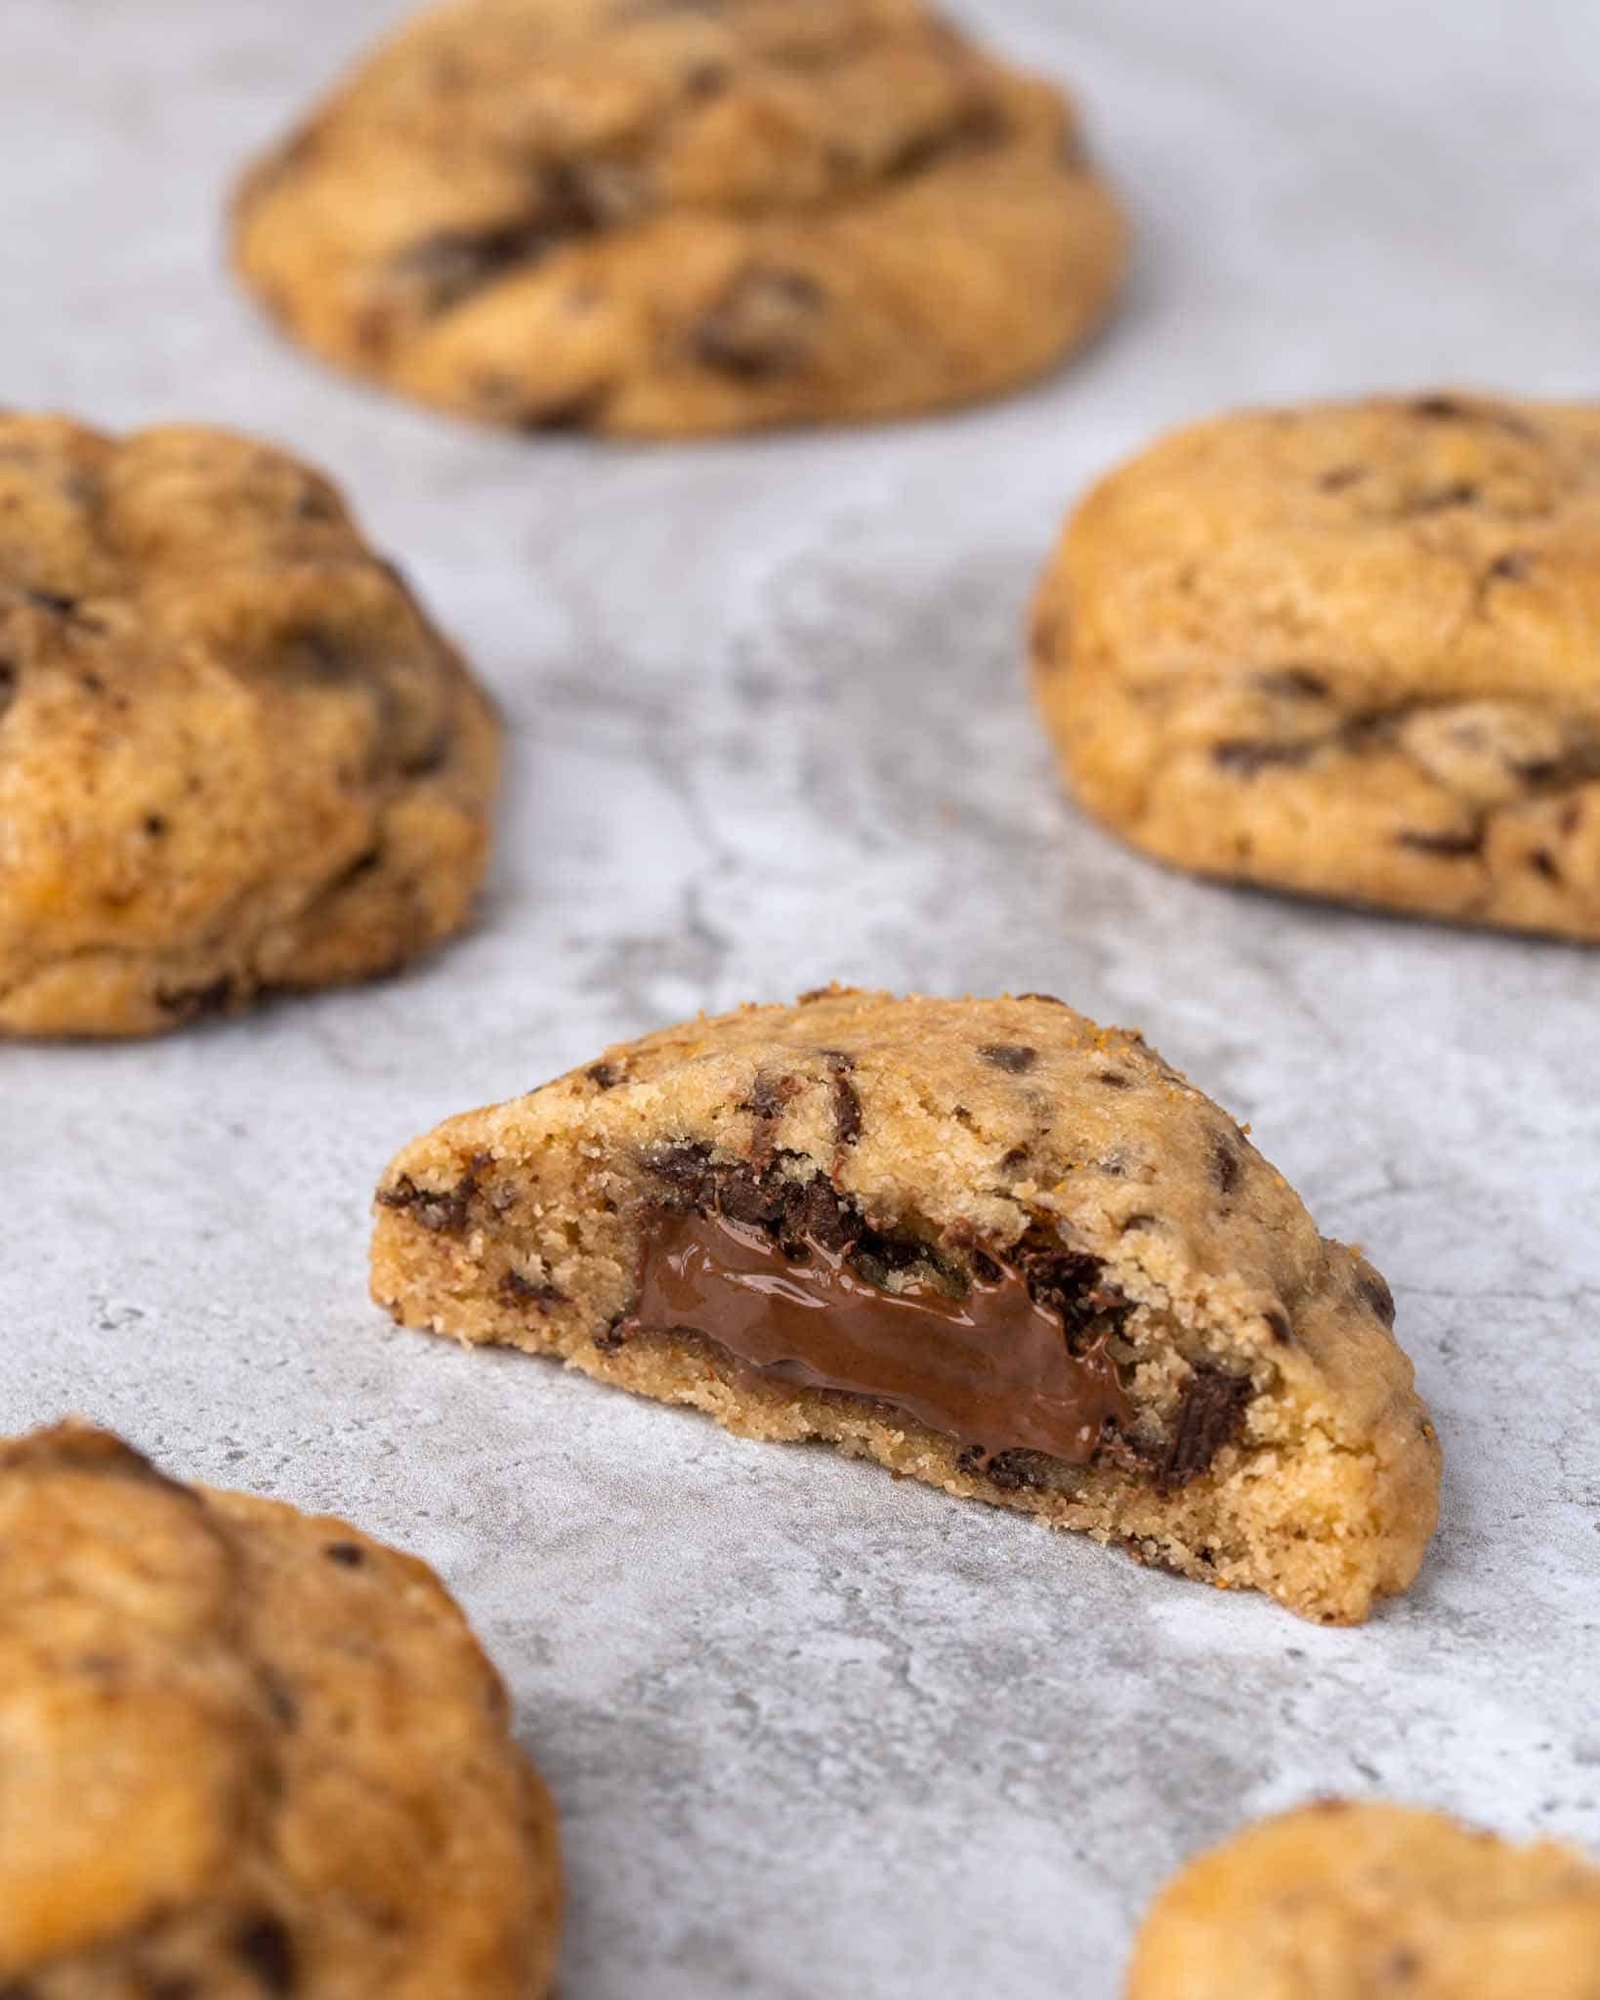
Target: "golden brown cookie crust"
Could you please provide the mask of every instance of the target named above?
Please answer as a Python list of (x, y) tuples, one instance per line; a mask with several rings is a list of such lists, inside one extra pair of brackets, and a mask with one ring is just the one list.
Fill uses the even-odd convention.
[(996, 64), (916, 0), (459, 0), (416, 17), (245, 179), (234, 208), (234, 256), (240, 274), (292, 336), (344, 368), (460, 414), (521, 427), (579, 426), (623, 435), (682, 436), (784, 424), (880, 418), (955, 405), (1007, 389), (1042, 373), (1099, 326), (1121, 281), (1125, 232), (1114, 197), (1088, 167), (1074, 112), (1056, 89)]
[(1600, 1994), (1600, 1871), (1574, 1851), (1546, 1841), (1521, 1848), (1435, 1812), (1390, 1805), (1329, 1801), (1263, 1822), (1189, 1864), (1160, 1894), (1141, 1933), (1128, 1985), (1128, 2000), (1370, 2000), (1388, 1994), (1419, 2000), (1593, 2000)]
[(170, 426), (115, 440), (63, 418), (0, 414), (0, 964), (0, 1034), (116, 1036), (158, 1032), (205, 1012), (233, 1011), (263, 988), (317, 986), (370, 977), (422, 953), (466, 922), (484, 869), (499, 729), (485, 698), (391, 567), (369, 551), (332, 485), (285, 454), (218, 430)]
[[(823, 1439), (957, 1494), (983, 1498), (1126, 1545), (1142, 1558), (1224, 1586), (1263, 1588), (1309, 1618), (1352, 1622), (1412, 1580), (1437, 1518), (1438, 1450), (1407, 1359), (1391, 1336), (1388, 1288), (1360, 1256), (1321, 1237), (1293, 1192), (1224, 1115), (1142, 1044), (1044, 998), (946, 1001), (831, 990), (792, 1007), (757, 1007), (649, 1035), (519, 1100), (452, 1120), (398, 1155), (378, 1192), (373, 1295), (406, 1325), (556, 1356), (593, 1375), (665, 1401), (693, 1404), (746, 1436)], [(986, 1468), (957, 1442), (878, 1404), (772, 1382), (690, 1336), (634, 1339), (618, 1332), (638, 1296), (642, 1230), (660, 1204), (779, 1209), (801, 1189), (815, 1192), (928, 1258), (953, 1283), (971, 1282), (975, 1257), (1054, 1259), (1080, 1293), (1111, 1287), (1122, 1377), (1138, 1407), (1138, 1423), (1081, 1467), (1014, 1453)]]
[(1075, 513), (1039, 597), (1032, 638), (1035, 693), (1071, 784), (1088, 811), (1139, 846), (1176, 865), (1291, 891), (1449, 919), (1593, 941), (1600, 938), (1600, 410), (1438, 393), (1227, 416), (1173, 434), (1100, 483)]
[(203, 1491), (168, 1480), (108, 1432), (70, 1423), (0, 1445), (0, 1703), (7, 1743), (5, 1812), (0, 1813), (0, 1986), (35, 2000), (133, 2000), (201, 1992), (210, 2000), (377, 2000), (539, 2000), (551, 1987), (561, 1892), (554, 1807), (512, 1736), (505, 1692), (453, 1602), (428, 1567), (337, 1522), (240, 1494)]

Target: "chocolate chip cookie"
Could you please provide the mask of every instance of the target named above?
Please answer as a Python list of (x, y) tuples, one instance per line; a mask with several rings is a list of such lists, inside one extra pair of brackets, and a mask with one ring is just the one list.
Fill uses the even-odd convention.
[(1311, 1619), (1354, 1622), (1413, 1579), (1436, 1519), (1439, 1448), (1392, 1327), (1389, 1289), (1361, 1256), (1320, 1236), (1299, 1200), (1230, 1119), (1143, 1045), (1045, 998), (945, 1001), (828, 989), (791, 1007), (757, 1007), (653, 1034), (509, 1104), (456, 1118), (402, 1151), (381, 1183), (373, 1257), (374, 1296), (405, 1324), (550, 1355), (645, 1395), (698, 1408), (753, 1438), (820, 1439), (956, 1494), (986, 1499), (1127, 1546), (1143, 1559), (1226, 1587), (1259, 1587)]
[(205, 1013), (238, 1009), (262, 988), (319, 986), (379, 974), (426, 950), (466, 921), (484, 866), (499, 730), (486, 701), (393, 567), (372, 554), (328, 481), (274, 449), (214, 430), (173, 426), (114, 440), (63, 418), (0, 414), (0, 1034), (125, 1036), (160, 1031)]
[(410, 22), (246, 178), (235, 205), (236, 268), (291, 335), (344, 368), (451, 411), (520, 428), (579, 426), (610, 433), (679, 436), (781, 424), (881, 418), (967, 402), (1036, 377), (1087, 337), (1109, 310), (1125, 259), (1119, 207), (1088, 163), (1076, 115), (1056, 88), (1001, 66), (916, 0), (456, 0)]
[(560, 1877), (554, 1808), (511, 1735), (506, 1695), (457, 1608), (429, 1569), (346, 1526), (261, 1499), (176, 1484), (107, 1432), (69, 1424), (0, 1444), (0, 1720), (5, 1746), (5, 1808), (0, 1814), (0, 1990), (32, 2000), (288, 2000), (535, 2000), (549, 1991), (559, 1922)]
[(1138, 1943), (1127, 2000), (1371, 2000), (1384, 1994), (1426, 2000), (1593, 2000), (1600, 1995), (1600, 1871), (1574, 1851), (1546, 1842), (1519, 1848), (1437, 1813), (1383, 1804), (1322, 1803), (1264, 1822), (1190, 1864), (1158, 1897)]
[(1435, 395), (1229, 416), (1175, 434), (1107, 478), (1077, 510), (1038, 602), (1033, 639), (1035, 686), (1045, 720), (1081, 802), (1108, 825), (1166, 862), (1313, 896), (1591, 941), (1600, 939), (1600, 408)]

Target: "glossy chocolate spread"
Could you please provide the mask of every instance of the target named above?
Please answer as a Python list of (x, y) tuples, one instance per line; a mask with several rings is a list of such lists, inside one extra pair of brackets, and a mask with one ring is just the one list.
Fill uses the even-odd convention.
[(1032, 1298), (1023, 1277), (1004, 1267), (996, 1280), (975, 1275), (963, 1297), (952, 1297), (927, 1282), (905, 1282), (897, 1292), (871, 1282), (851, 1265), (847, 1253), (807, 1240), (802, 1258), (785, 1255), (761, 1230), (720, 1215), (659, 1209), (646, 1214), (636, 1309), (616, 1330), (621, 1338), (692, 1330), (765, 1379), (871, 1399), (990, 1457), (1025, 1449), (1079, 1465), (1091, 1459), (1108, 1422), (1127, 1429), (1134, 1413), (1101, 1336), (1080, 1354), (1070, 1351), (1061, 1319)]

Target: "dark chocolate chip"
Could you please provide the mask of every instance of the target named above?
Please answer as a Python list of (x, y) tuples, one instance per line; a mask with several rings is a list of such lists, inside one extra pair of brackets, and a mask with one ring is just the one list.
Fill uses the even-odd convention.
[(1304, 666), (1287, 666), (1262, 671), (1255, 675), (1256, 685), (1269, 694), (1312, 698), (1316, 699), (1325, 698), (1330, 692), (1329, 682), (1322, 674)]
[(882, 171), (886, 178), (911, 178), (949, 160), (989, 149), (1005, 136), (1006, 126), (996, 107), (978, 106), (965, 116), (942, 128), (914, 135), (903, 143), (884, 165)]
[(1502, 554), (1491, 563), (1486, 573), (1487, 580), (1493, 582), (1516, 582), (1525, 581), (1531, 573), (1534, 565), (1534, 558), (1530, 552), (1513, 550)]
[(1476, 857), (1482, 853), (1484, 842), (1484, 831), (1482, 826), (1466, 830), (1402, 831), (1394, 837), (1396, 845), (1421, 853), (1445, 859)]
[(37, 608), (59, 617), (67, 617), (75, 613), (81, 600), (76, 597), (23, 586), (22, 595)]
[(499, 1289), (505, 1302), (512, 1305), (533, 1304), (542, 1311), (569, 1302), (568, 1295), (552, 1282), (531, 1280), (513, 1270), (508, 1270), (501, 1279)]
[(163, 838), (170, 829), (170, 823), (164, 815), (153, 813), (145, 814), (141, 823), (143, 831), (147, 837), (154, 839)]
[(11, 661), (0, 658), (0, 719), (4, 716), (16, 693), (19, 677), (18, 667)]
[(736, 279), (691, 331), (690, 342), (694, 356), (702, 366), (735, 379), (751, 382), (798, 371), (810, 354), (816, 318), (826, 301), (822, 287), (808, 275), (790, 270), (753, 267)]
[(1311, 760), (1318, 746), (1315, 742), (1257, 739), (1226, 739), (1214, 745), (1211, 752), (1212, 761), (1220, 768), (1250, 777), (1269, 767), (1289, 767), (1302, 766)]
[(195, 1020), (231, 1011), (236, 999), (236, 982), (232, 974), (224, 974), (211, 981), (195, 987), (159, 988), (156, 994), (157, 1004), (165, 1011), (185, 1020)]
[(1413, 514), (1428, 514), (1476, 504), (1480, 497), (1480, 490), (1473, 482), (1459, 481), (1435, 488), (1426, 489), (1413, 499), (1407, 511)]
[(1291, 1344), (1293, 1337), (1293, 1331), (1291, 1323), (1286, 1313), (1279, 1309), (1273, 1308), (1265, 1312), (1262, 1316), (1273, 1336), (1274, 1340), (1280, 1344)]
[(1047, 993), (1037, 992), (1026, 992), (1017, 996), (1019, 1000), (1037, 1002), (1066, 1008), (1067, 1003), (1055, 996)]
[(977, 1051), (981, 1059), (995, 1067), (1014, 1075), (1024, 1074), (1034, 1067), (1038, 1058), (1038, 1051), (1031, 1046), (1014, 1044), (989, 1044), (980, 1046)]
[(623, 1073), (620, 1067), (607, 1061), (599, 1061), (588, 1067), (583, 1074), (601, 1091), (607, 1091), (615, 1087), (622, 1081)]
[(859, 1096), (852, 1080), (855, 1064), (855, 1058), (845, 1051), (831, 1050), (824, 1052), (834, 1082), (835, 1104), (835, 1139), (838, 1147), (852, 1146), (859, 1137), (863, 1127), (863, 1113)]
[(365, 1550), (358, 1544), (347, 1541), (335, 1541), (324, 1546), (323, 1553), (327, 1559), (341, 1566), (354, 1569), (363, 1566), (366, 1560)]
[(1227, 1194), (1236, 1190), (1242, 1175), (1244, 1161), (1232, 1136), (1222, 1133), (1215, 1133), (1211, 1141), (1211, 1165), (1213, 1176), (1221, 1192)]
[(1470, 420), (1478, 414), (1472, 407), (1453, 397), (1435, 394), (1415, 399), (1408, 405), (1410, 415), (1427, 420)]
[(433, 1233), (458, 1233), (466, 1227), (472, 1202), (479, 1190), (482, 1171), (489, 1163), (489, 1155), (474, 1155), (465, 1175), (453, 1188), (441, 1191), (423, 1190), (409, 1175), (401, 1174), (392, 1187), (380, 1188), (376, 1196), (378, 1205), (407, 1213), (420, 1227)]
[(1253, 1389), (1248, 1379), (1202, 1363), (1194, 1368), (1192, 1378), (1184, 1391), (1165, 1452), (1158, 1469), (1157, 1484), (1163, 1495), (1172, 1493), (1207, 1471), (1219, 1452), (1238, 1436)]
[(1370, 1266), (1362, 1265), (1358, 1268), (1357, 1282), (1360, 1292), (1380, 1320), (1391, 1330), (1395, 1323), (1396, 1307), (1392, 1291), (1384, 1278)]
[(957, 1469), (966, 1475), (986, 1478), (999, 1492), (1012, 1492), (1039, 1487), (1042, 1482), (1033, 1460), (1034, 1455), (1023, 1450), (1009, 1450), (990, 1456), (979, 1446), (968, 1446), (957, 1457)]
[(286, 1924), (275, 1914), (265, 1912), (245, 1921), (234, 1934), (234, 1951), (239, 1961), (256, 1979), (267, 1994), (288, 1997), (295, 1992), (298, 1979), (298, 1960), (293, 1938)]
[(1104, 1070), (1095, 1073), (1095, 1081), (1108, 1088), (1119, 1090), (1127, 1090), (1134, 1087), (1133, 1079), (1121, 1071)]
[(1554, 884), (1560, 884), (1563, 880), (1561, 869), (1554, 856), (1546, 849), (1540, 848), (1532, 851), (1529, 856), (1529, 865), (1546, 880)]
[(1031, 1155), (1030, 1148), (1026, 1145), (1017, 1145), (1009, 1149), (997, 1163), (997, 1171), (1003, 1174), (1012, 1173), (1029, 1162)]

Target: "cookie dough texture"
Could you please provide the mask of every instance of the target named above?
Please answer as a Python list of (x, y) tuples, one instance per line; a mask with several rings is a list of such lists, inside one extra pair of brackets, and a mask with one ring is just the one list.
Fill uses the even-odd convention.
[(1600, 939), (1600, 409), (1451, 394), (1232, 415), (1172, 435), (1102, 482), (1073, 517), (1038, 602), (1032, 643), (1036, 695), (1070, 781), (1087, 810), (1142, 848), (1180, 866), (1309, 895), (1589, 941)]
[(797, 422), (872, 419), (963, 403), (1033, 378), (1086, 338), (1107, 313), (1122, 273), (1125, 234), (1115, 200), (1088, 166), (1075, 114), (1056, 89), (995, 63), (917, 0), (456, 0), (409, 23), (244, 180), (233, 215), (236, 267), (291, 335), (342, 367), (447, 410), (508, 425), (675, 437)]
[(393, 569), (366, 547), (335, 490), (314, 472), (266, 446), (213, 430), (174, 426), (115, 440), (62, 418), (0, 414), (0, 1034), (132, 1035), (163, 1030), (201, 1013), (237, 1009), (263, 988), (316, 986), (376, 975), (426, 950), (466, 921), (484, 866), (499, 731), (483, 696)]
[[(824, 1440), (956, 1494), (981, 1498), (1127, 1546), (1140, 1558), (1226, 1587), (1259, 1587), (1311, 1619), (1354, 1622), (1413, 1579), (1437, 1517), (1438, 1449), (1408, 1361), (1392, 1337), (1388, 1287), (1359, 1255), (1321, 1237), (1295, 1194), (1228, 1118), (1142, 1043), (1044, 998), (944, 1001), (831, 989), (791, 1007), (754, 1007), (655, 1033), (514, 1102), (454, 1119), (400, 1153), (378, 1191), (373, 1293), (404, 1324), (549, 1355), (650, 1397), (694, 1406), (748, 1437)], [(1127, 1435), (1107, 1434), (1087, 1466), (1014, 1451), (989, 1464), (890, 1408), (753, 1374), (693, 1335), (628, 1337), (647, 1219), (663, 1205), (757, 1218), (782, 1243), (822, 1218), (840, 1239), (865, 1228), (889, 1289), (918, 1264), (959, 1289), (988, 1259), (1027, 1270), (1036, 1295), (1061, 1311), (1066, 1330), (1107, 1333), (1137, 1416)]]
[(1389, 1805), (1325, 1802), (1264, 1822), (1189, 1865), (1160, 1895), (1139, 1938), (1127, 2000), (1486, 2000), (1596, 2000), (1600, 1993), (1600, 1871), (1571, 1850), (1548, 1842), (1520, 1848), (1434, 1812)]
[(275, 2000), (537, 2000), (549, 1991), (559, 1918), (560, 1878), (553, 1807), (511, 1736), (505, 1693), (453, 1602), (427, 1567), (344, 1526), (263, 1500), (177, 1485), (108, 1433), (73, 1423), (0, 1445), (0, 1718), (6, 1777), (0, 1808), (0, 1990), (32, 2000)]

